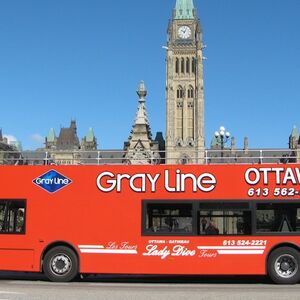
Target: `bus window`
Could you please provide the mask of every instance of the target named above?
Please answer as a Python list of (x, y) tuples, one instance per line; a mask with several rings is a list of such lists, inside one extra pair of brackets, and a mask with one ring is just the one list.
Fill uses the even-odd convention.
[(25, 201), (23, 200), (0, 200), (0, 234), (6, 233), (19, 234), (25, 233)]
[(256, 224), (257, 232), (261, 233), (266, 232), (288, 233), (291, 232), (300, 232), (300, 203), (276, 203), (258, 203), (256, 211)]
[(247, 203), (231, 203), (233, 202), (225, 203), (200, 203), (199, 221), (198, 228), (200, 235), (251, 235), (251, 213), (248, 207)]
[(5, 210), (6, 207), (5, 202), (4, 204), (2, 200), (0, 203), (0, 232), (2, 232), (4, 228), (4, 224)]
[(162, 235), (191, 234), (192, 232), (192, 204), (169, 203), (171, 204), (148, 203), (146, 206), (146, 216), (145, 229), (146, 233), (150, 233), (156, 235), (164, 234)]

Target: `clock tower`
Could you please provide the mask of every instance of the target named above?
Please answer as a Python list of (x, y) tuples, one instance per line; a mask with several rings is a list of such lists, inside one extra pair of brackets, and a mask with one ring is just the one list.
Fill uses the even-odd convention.
[(182, 164), (203, 163), (204, 159), (204, 102), (203, 81), (202, 30), (194, 7), (193, 0), (176, 0), (176, 6), (173, 12), (173, 17), (169, 25), (168, 31), (167, 52), (167, 60), (166, 101), (167, 105), (166, 109), (167, 115), (166, 138), (166, 164)]

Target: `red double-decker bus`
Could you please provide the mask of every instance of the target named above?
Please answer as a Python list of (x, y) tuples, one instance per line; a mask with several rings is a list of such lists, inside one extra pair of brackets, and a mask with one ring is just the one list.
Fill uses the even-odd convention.
[(44, 272), (51, 281), (69, 281), (79, 274), (140, 274), (269, 275), (275, 283), (297, 283), (300, 278), (300, 165), (262, 165), (251, 165), (124, 166), (0, 166), (0, 270)]

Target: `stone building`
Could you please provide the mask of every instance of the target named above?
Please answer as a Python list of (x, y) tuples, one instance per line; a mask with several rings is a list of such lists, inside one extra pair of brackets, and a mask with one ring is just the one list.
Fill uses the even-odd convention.
[(82, 140), (81, 145), (81, 149), (84, 151), (93, 151), (97, 149), (97, 141), (94, 133), (93, 128), (90, 127), (86, 135)]
[(20, 164), (23, 162), (21, 153), (15, 145), (10, 145), (8, 142), (7, 138), (3, 136), (2, 130), (0, 127), (0, 165), (7, 164), (11, 165)]
[(300, 163), (300, 136), (298, 128), (295, 126), (294, 126), (290, 136), (289, 139), (289, 147), (292, 151), (293, 155), (295, 159), (294, 160), (295, 162)]
[(151, 129), (145, 104), (145, 98), (147, 95), (147, 91), (145, 85), (143, 81), (141, 81), (137, 93), (139, 97), (139, 101), (135, 120), (133, 124), (131, 132), (127, 142), (124, 143), (124, 153), (125, 163), (132, 164), (156, 164), (160, 163), (159, 146), (159, 142), (152, 139)]
[(77, 135), (77, 128), (76, 121), (72, 120), (69, 128), (61, 128), (60, 132), (58, 137), (57, 138), (53, 128), (50, 129), (45, 141), (46, 149), (50, 149), (62, 151), (67, 150), (79, 150), (80, 146), (79, 139)]
[(80, 143), (77, 133), (77, 125), (75, 120), (71, 120), (70, 127), (66, 128), (61, 128), (60, 132), (58, 137), (57, 137), (53, 128), (50, 129), (48, 134), (45, 140), (45, 151), (47, 151), (47, 155), (51, 161), (57, 164), (80, 164), (84, 159), (88, 158), (89, 154), (86, 154), (85, 151), (97, 151), (97, 141), (92, 128), (89, 129), (87, 134)]
[(48, 150), (55, 150), (56, 148), (57, 143), (57, 139), (54, 128), (51, 128), (49, 131), (49, 132), (46, 138), (45, 139), (45, 149)]
[(166, 140), (166, 161), (168, 164), (187, 163), (203, 163), (204, 152), (205, 148), (204, 141), (204, 102), (203, 79), (203, 54), (202, 29), (192, 0), (177, 0), (172, 19), (169, 25), (168, 31), (167, 52), (167, 69), (166, 102), (167, 117)]

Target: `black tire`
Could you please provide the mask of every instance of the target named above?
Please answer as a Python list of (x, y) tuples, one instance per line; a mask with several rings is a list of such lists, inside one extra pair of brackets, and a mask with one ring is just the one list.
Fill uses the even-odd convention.
[(296, 249), (288, 247), (282, 247), (272, 251), (268, 259), (267, 265), (268, 273), (273, 282), (280, 284), (296, 284), (300, 279), (300, 253)]
[(50, 281), (57, 282), (68, 282), (73, 280), (78, 274), (78, 260), (77, 256), (73, 250), (67, 247), (63, 246), (59, 246), (54, 248), (53, 248), (47, 252), (44, 258), (43, 265), (43, 269), (44, 273)]

